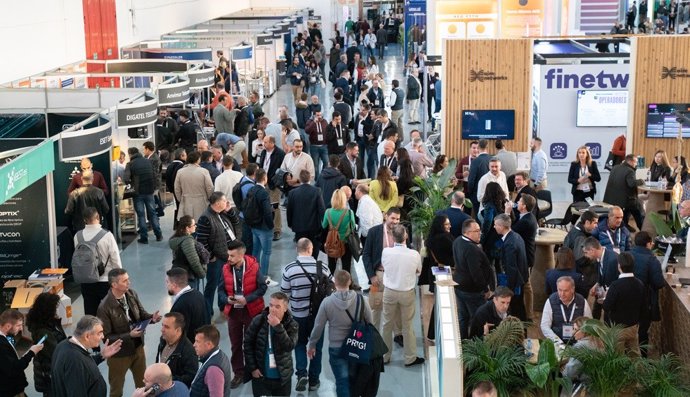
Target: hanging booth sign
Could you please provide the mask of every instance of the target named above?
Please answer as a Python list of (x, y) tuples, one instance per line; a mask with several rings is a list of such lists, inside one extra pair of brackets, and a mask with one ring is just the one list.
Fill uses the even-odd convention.
[(205, 68), (200, 70), (188, 71), (189, 83), (189, 89), (200, 89), (212, 86), (214, 82), (215, 74), (215, 70), (212, 68)]
[(123, 128), (144, 126), (152, 123), (156, 121), (158, 113), (158, 101), (156, 97), (145, 93), (144, 101), (142, 102), (127, 104), (117, 104), (117, 113), (118, 127)]
[(253, 55), (253, 47), (250, 45), (241, 46), (235, 47), (231, 49), (231, 56), (233, 61), (236, 61), (252, 59)]
[(0, 187), (0, 204), (1, 204), (49, 173), (53, 171), (55, 166), (52, 141), (49, 140), (42, 143), (0, 167)]
[(259, 46), (269, 45), (273, 43), (273, 35), (271, 34), (263, 34), (261, 35), (257, 35), (256, 38), (256, 45)]
[(296, 16), (296, 23), (299, 24), (303, 24), (304, 22), (304, 17), (300, 15), (301, 16)]
[(91, 157), (105, 152), (110, 150), (112, 146), (112, 124), (108, 122), (103, 125), (88, 129), (61, 133), (60, 141), (60, 161), (66, 161), (79, 160), (84, 157)]
[(125, 59), (121, 60), (113, 60), (106, 61), (106, 73), (161, 73), (184, 72), (188, 70), (187, 62), (182, 60), (140, 59)]
[(189, 80), (180, 79), (180, 82), (168, 84), (160, 84), (158, 87), (158, 101), (160, 106), (179, 104), (188, 101), (190, 95), (189, 86)]
[(279, 24), (275, 25), (281, 29), (280, 32), (283, 33), (289, 33), (290, 25), (289, 23), (277, 23)]
[(211, 62), (213, 52), (211, 48), (175, 49), (162, 48), (162, 49), (155, 48), (153, 49), (141, 49), (141, 58), (150, 59), (160, 59), (183, 60), (191, 61), (192, 60), (205, 60)]

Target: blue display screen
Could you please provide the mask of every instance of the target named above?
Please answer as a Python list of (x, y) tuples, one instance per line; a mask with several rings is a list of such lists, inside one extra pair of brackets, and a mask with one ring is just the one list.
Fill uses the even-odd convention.
[(462, 113), (462, 139), (499, 139), (510, 140), (514, 139), (515, 119), (515, 110), (464, 110)]

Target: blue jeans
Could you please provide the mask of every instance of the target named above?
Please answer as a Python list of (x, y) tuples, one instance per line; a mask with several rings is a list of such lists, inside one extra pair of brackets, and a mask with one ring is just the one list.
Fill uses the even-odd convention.
[(347, 359), (340, 357), (340, 347), (329, 347), (329, 363), (335, 378), (336, 392), (337, 397), (350, 397), (349, 382), (349, 362)]
[(260, 271), (262, 275), (267, 276), (268, 274), (270, 257), (272, 249), (273, 230), (269, 229), (262, 229), (252, 228), (253, 242), (253, 250), (252, 255), (260, 262)]
[(310, 154), (312, 158), (314, 163), (315, 175), (315, 180), (318, 180), (320, 173), (320, 168), (321, 170), (320, 164), (322, 163), (323, 168), (326, 168), (328, 165), (328, 145), (318, 145), (314, 144), (311, 145)]
[(209, 318), (213, 318), (213, 306), (214, 298), (217, 294), (217, 290), (222, 274), (222, 268), (225, 262), (222, 258), (211, 262), (207, 265), (206, 284), (204, 290), (204, 296), (206, 303), (206, 308)]
[(367, 155), (367, 177), (375, 180), (378, 166), (377, 149), (376, 145), (373, 147), (369, 147), (366, 149)]
[[(295, 347), (295, 363), (296, 375), (298, 378), (308, 376), (310, 385), (314, 384), (318, 382), (322, 368), (321, 364), (323, 341), (324, 338), (323, 333), (316, 345), (316, 352), (314, 358), (308, 362), (306, 352), (308, 340), (312, 330), (309, 326), (309, 322), (307, 317), (302, 318), (298, 317), (293, 317), (299, 326), (297, 343)], [(309, 364), (308, 372), (307, 369), (307, 364)]]
[(483, 305), (486, 301), (483, 293), (476, 293), (464, 292), (456, 288), (455, 290), (457, 301), (459, 316), (461, 336), (464, 339), (468, 338), (469, 334), (469, 327), (472, 319), (479, 307)]
[(162, 236), (162, 234), (159, 223), (159, 219), (156, 211), (154, 195), (150, 194), (146, 195), (138, 194), (133, 198), (134, 206), (138, 220), (138, 232), (142, 240), (148, 240), (148, 230), (146, 220), (147, 218), (151, 225), (156, 236)]

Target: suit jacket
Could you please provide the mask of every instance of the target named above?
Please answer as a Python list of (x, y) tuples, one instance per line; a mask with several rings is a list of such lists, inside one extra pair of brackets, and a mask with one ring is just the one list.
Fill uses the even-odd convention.
[(339, 155), (344, 153), (345, 149), (345, 145), (350, 142), (350, 137), (349, 132), (346, 125), (341, 123), (340, 127), (341, 133), (342, 145), (338, 145), (338, 141), (336, 128), (334, 127), (332, 123), (329, 123), (326, 132), (326, 141), (328, 146), (328, 150), (329, 154), (335, 154)]
[(528, 267), (531, 268), (534, 264), (536, 245), (535, 240), (538, 228), (538, 224), (535, 216), (531, 213), (528, 213), (512, 224), (512, 230), (522, 237), (524, 243), (527, 262)]
[(509, 232), (505, 237), (501, 252), (501, 263), (504, 271), (508, 277), (508, 287), (515, 291), (515, 287), (522, 287), (529, 277), (525, 248), (525, 244), (520, 235), (514, 232)]
[(373, 132), (374, 130), (374, 139), (371, 141), (369, 141), (369, 145), (374, 147), (378, 146), (378, 137), (381, 136), (381, 139), (385, 139), (388, 134), (392, 132), (398, 132), (398, 128), (394, 122), (390, 119), (385, 129), (383, 128), (383, 124), (380, 122), (375, 122)]
[(358, 156), (356, 159), (356, 170), (353, 171), (351, 164), (345, 153), (340, 156), (340, 163), (338, 168), (348, 181), (348, 182), (353, 179), (363, 179), (365, 178), (363, 164), (361, 157)]
[(597, 258), (597, 268), (599, 272), (599, 286), (608, 286), (614, 281), (618, 279), (619, 274), (618, 267), (618, 256), (613, 250), (609, 248), (605, 248), (604, 258), (602, 264)]
[[(280, 168), (285, 156), (285, 152), (277, 146), (275, 146), (270, 158), (269, 167), (267, 172), (268, 180), (268, 189), (274, 189), (275, 187), (272, 181), (273, 177), (275, 174), (276, 170)], [(258, 166), (262, 168), (267, 154), (265, 149), (260, 153), (259, 159)]]
[[(531, 195), (536, 201), (535, 206), (532, 212), (534, 216), (538, 218), (539, 210), (537, 203), (538, 203), (537, 197), (537, 193), (535, 189), (528, 185), (520, 189), (517, 193), (514, 201), (516, 202), (525, 194)], [(513, 213), (515, 218), (519, 217), (519, 213), (515, 207)]]
[(635, 177), (635, 170), (628, 163), (624, 162), (612, 168), (607, 184), (604, 197), (604, 202), (626, 209), (636, 208), (638, 204), (637, 197), (637, 191), (638, 181)]
[(302, 184), (291, 190), (288, 195), (288, 202), (286, 211), (287, 223), (290, 228), (296, 233), (311, 232), (315, 233), (321, 231), (321, 224), (325, 211), (325, 206), (320, 189), (309, 184)]
[[(456, 239), (453, 244), (453, 256), (455, 264), (455, 272), (452, 279), (458, 284), (455, 288), (461, 291), (471, 293), (480, 293), (495, 289), (493, 268), (488, 258), (480, 246), (462, 236)], [(368, 244), (369, 238), (366, 239)]]
[[(577, 189), (578, 184), (578, 180), (580, 177), (580, 165), (579, 161), (577, 162), (572, 162), (570, 166), (568, 177), (568, 183), (572, 184), (571, 193), (574, 195)], [(588, 165), (588, 170), (591, 175), (590, 179), (591, 185), (591, 192), (596, 195), (596, 182), (600, 182), (601, 177), (599, 172), (595, 161), (593, 161), (589, 167)]]
[(184, 334), (193, 344), (195, 336), (195, 330), (204, 325), (210, 324), (210, 319), (207, 313), (203, 294), (197, 290), (192, 289), (179, 296), (169, 311), (180, 313), (184, 316), (185, 322)]
[(19, 359), (17, 353), (6, 337), (0, 335), (0, 360), (3, 364), (0, 367), (0, 378), (3, 379), (0, 383), (0, 396), (14, 396), (24, 391), (28, 384), (24, 371), (27, 368), (34, 356), (33, 352), (29, 350)]
[[(168, 365), (171, 371), (173, 380), (183, 383), (190, 387), (198, 369), (199, 362), (192, 343), (182, 336), (175, 349), (170, 355), (165, 363)], [(161, 362), (161, 355), (166, 345), (165, 340), (161, 338), (158, 348), (155, 363)]]
[[(398, 167), (398, 163), (397, 158), (394, 154), (393, 158), (388, 168), (391, 170), (392, 175), (395, 175), (397, 171)], [(379, 167), (385, 165), (384, 161), (386, 157), (384, 153), (379, 160)]]
[[(362, 133), (364, 134), (361, 138), (359, 135), (359, 125), (362, 118), (358, 112), (354, 120), (354, 125), (355, 141), (359, 144), (366, 144), (369, 142), (369, 138), (367, 135), (373, 134), (374, 124), (372, 119), (367, 115), (362, 123), (363, 129)], [(373, 137), (373, 142), (376, 143), (375, 137)]]
[(470, 198), (475, 199), (472, 201), (477, 201), (477, 190), (479, 181), (489, 170), (489, 161), (491, 157), (488, 153), (482, 153), (473, 160), (470, 165), (470, 169), (468, 179), (468, 193), (470, 194)]

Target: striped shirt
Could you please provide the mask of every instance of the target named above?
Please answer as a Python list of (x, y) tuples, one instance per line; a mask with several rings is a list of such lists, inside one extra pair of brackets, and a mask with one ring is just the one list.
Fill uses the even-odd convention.
[[(298, 256), (296, 261), (290, 263), (283, 269), (281, 284), (281, 291), (290, 296), (290, 302), (291, 312), (294, 317), (305, 318), (309, 316), (310, 297), (312, 284), (303, 271), (302, 266), (311, 276), (315, 280), (317, 270), (314, 258), (310, 256)], [(327, 265), (322, 262), (322, 273), (328, 276), (331, 282), (333, 278)], [(302, 267), (297, 264), (297, 260), (301, 263)]]

